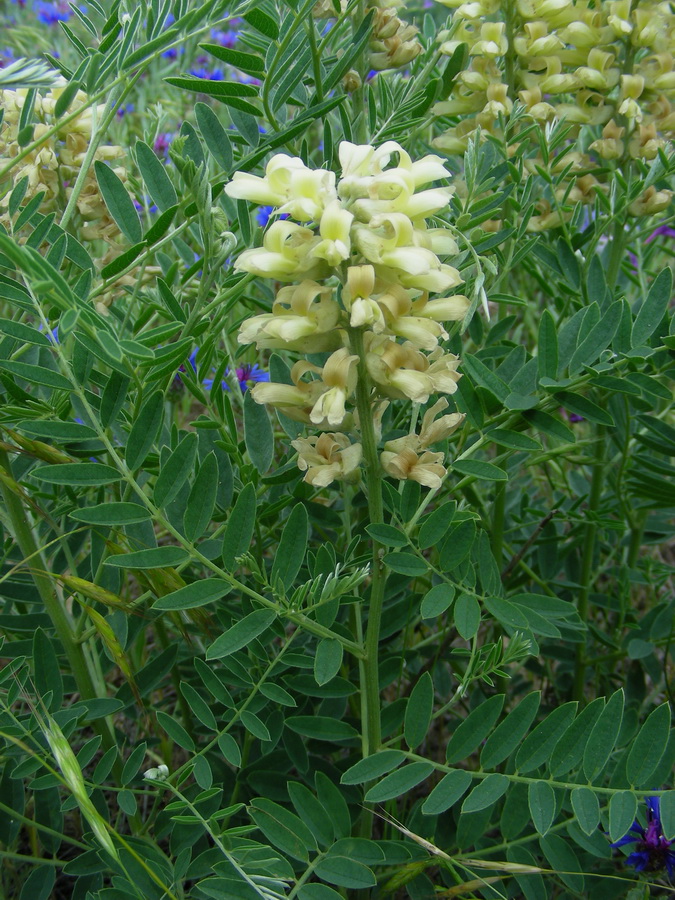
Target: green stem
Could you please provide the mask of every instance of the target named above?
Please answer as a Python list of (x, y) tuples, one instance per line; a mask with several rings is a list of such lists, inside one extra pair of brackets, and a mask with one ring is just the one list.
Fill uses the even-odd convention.
[[(598, 446), (596, 461), (593, 467), (590, 495), (586, 514), (588, 518), (585, 531), (580, 580), (581, 588), (578, 599), (578, 613), (582, 622), (586, 623), (588, 616), (588, 604), (590, 592), (593, 582), (593, 564), (598, 526), (596, 516), (600, 503), (604, 481), (605, 451), (605, 443), (604, 430), (602, 426), (598, 426), (597, 434)], [(577, 645), (574, 676), (573, 697), (579, 701), (583, 700), (586, 662), (586, 650), (585, 641)]]
[[(354, 139), (356, 143), (364, 144), (368, 142), (368, 132), (366, 108), (365, 82), (367, 74), (369, 49), (367, 44), (354, 66), (358, 74), (361, 82), (360, 87), (352, 93), (352, 103), (354, 122)], [(359, 0), (352, 22), (352, 28), (354, 35), (358, 31), (366, 15), (366, 0)]]
[(506, 495), (506, 491), (505, 484), (503, 483), (497, 486), (493, 507), (491, 543), (492, 552), (498, 566), (501, 570), (502, 563)]
[(631, 534), (629, 547), (626, 561), (629, 568), (634, 569), (637, 562), (642, 544), (642, 541), (647, 514), (647, 510), (640, 510), (637, 515), (635, 522), (631, 528)]
[(317, 102), (322, 102), (324, 99), (323, 87), (321, 75), (321, 70), (320, 57), (317, 44), (315, 27), (313, 18), (308, 18), (305, 22), (308, 37), (312, 52), (312, 62)]
[(612, 235), (610, 255), (607, 274), (607, 280), (610, 290), (614, 289), (619, 274), (625, 246), (625, 233), (623, 220), (620, 216), (615, 222)]
[[(372, 577), (365, 643), (365, 658), (362, 671), (361, 690), (365, 698), (366, 713), (365, 730), (365, 749), (367, 756), (377, 752), (381, 744), (380, 696), (379, 689), (379, 644), (386, 575), (386, 569), (381, 558), (382, 545), (373, 539), (372, 546)], [(350, 336), (353, 350), (359, 358), (356, 397), (365, 471), (369, 518), (369, 524), (382, 523), (384, 518), (381, 481), (382, 475), (379, 462), (373, 416), (370, 381), (367, 369), (363, 333), (360, 329), (350, 329)]]
[[(0, 485), (0, 490), (11, 525), (16, 543), (25, 560), (29, 558), (33, 561), (29, 569), (31, 576), (67, 658), (79, 693), (83, 700), (92, 699), (97, 697), (93, 679), (80, 645), (74, 636), (71, 620), (55, 591), (52, 581), (47, 573), (49, 569), (36, 540), (27, 512), (18, 497), (8, 485), (3, 482)], [(117, 745), (112, 731), (108, 725), (99, 728), (105, 750)], [(11, 462), (5, 450), (0, 449), (0, 467), (12, 478)]]
[(515, 69), (514, 26), (515, 0), (507, 0), (504, 8), (505, 14), (506, 37), (508, 44), (507, 51), (504, 58), (505, 66), (505, 79), (508, 89), (508, 95), (511, 100), (516, 100)]

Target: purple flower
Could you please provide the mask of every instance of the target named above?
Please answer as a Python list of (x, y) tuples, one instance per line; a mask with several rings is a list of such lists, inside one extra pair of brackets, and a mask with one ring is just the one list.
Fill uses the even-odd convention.
[(0, 69), (10, 64), (15, 61), (15, 56), (14, 52), (12, 48), (4, 48), (0, 50)]
[(126, 115), (134, 111), (134, 104), (128, 104), (125, 106), (121, 106), (117, 109), (116, 113), (117, 117), (121, 119)]
[(159, 133), (155, 139), (153, 146), (156, 153), (165, 157), (167, 157), (170, 144), (173, 138), (173, 133), (167, 133)]
[[(232, 73), (233, 77), (239, 82), (243, 84), (249, 84), (257, 86), (261, 85), (261, 81), (259, 79), (233, 68)], [(266, 133), (264, 129), (260, 125), (259, 129), (260, 133)]]
[[(669, 238), (675, 238), (675, 228), (668, 225), (661, 225), (654, 230), (651, 234), (644, 242), (645, 246), (654, 240), (659, 236), (665, 236)], [(634, 269), (638, 269), (638, 259), (636, 255), (629, 251), (628, 256), (631, 264)]]
[(663, 235), (667, 236), (671, 238), (675, 238), (675, 228), (668, 225), (664, 225), (657, 227), (647, 240), (646, 243), (650, 242), (658, 236)]
[(561, 407), (560, 412), (562, 416), (567, 418), (570, 423), (576, 423), (584, 421), (584, 417), (580, 415), (570, 412), (565, 409)]
[[(261, 370), (258, 364), (245, 364), (234, 369), (240, 389), (243, 393), (252, 385), (259, 382), (268, 382), (270, 379), (269, 373)], [(197, 374), (197, 356), (200, 348), (196, 348), (189, 356), (188, 361), (192, 373)], [(190, 371), (184, 366), (180, 366), (179, 372), (174, 379), (174, 388), (178, 388), (182, 386), (181, 378), (179, 373)], [(211, 390), (214, 382), (212, 378), (206, 378), (202, 380), (202, 384), (207, 390)], [(230, 390), (230, 386), (226, 381), (222, 381), (221, 384), (224, 390)], [(230, 375), (232, 371), (228, 368), (225, 375)]]
[(627, 834), (619, 840), (613, 843), (611, 847), (619, 847), (634, 843), (636, 848), (626, 859), (627, 864), (634, 867), (637, 871), (656, 872), (666, 869), (671, 879), (675, 874), (675, 850), (671, 849), (672, 841), (666, 839), (663, 833), (660, 817), (660, 801), (658, 797), (650, 797), (646, 799), (647, 811), (647, 823), (645, 828), (638, 821), (634, 821)]
[(184, 52), (184, 48), (178, 48), (174, 47), (162, 52), (161, 57), (166, 58), (173, 60), (177, 59), (180, 52), (181, 56)]
[(256, 383), (263, 382), (269, 382), (270, 378), (269, 373), (261, 370), (258, 364), (247, 364), (235, 370), (240, 389), (244, 392), (251, 386)]

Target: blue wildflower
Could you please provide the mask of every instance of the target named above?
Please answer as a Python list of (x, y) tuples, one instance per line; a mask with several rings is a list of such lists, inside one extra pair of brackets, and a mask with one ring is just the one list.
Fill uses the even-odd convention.
[(235, 47), (238, 37), (237, 31), (233, 30), (222, 31), (217, 29), (211, 29), (210, 36), (213, 41), (223, 47), (231, 49)]
[[(269, 373), (262, 370), (258, 364), (246, 364), (234, 370), (241, 391), (244, 392), (252, 385), (259, 382), (268, 382), (270, 379)], [(188, 369), (184, 366), (180, 366), (179, 373), (175, 376), (174, 385), (176, 388), (181, 386), (181, 379), (180, 372), (186, 372), (192, 370), (193, 374), (197, 375), (197, 356), (200, 348), (196, 348), (189, 356), (188, 361), (190, 369)], [(209, 377), (202, 380), (202, 384), (208, 391), (213, 387), (214, 382), (213, 378)], [(226, 381), (222, 381), (221, 384), (224, 390), (230, 390), (230, 386)], [(228, 368), (225, 375), (230, 375), (232, 371)]]
[(251, 386), (256, 383), (263, 382), (269, 382), (270, 376), (268, 372), (261, 370), (258, 364), (247, 364), (241, 367), (237, 367), (235, 371), (240, 388), (244, 392)]
[(121, 119), (126, 115), (133, 112), (135, 108), (133, 103), (132, 105), (131, 103), (124, 106), (120, 106), (116, 112), (117, 117)]
[(13, 63), (16, 58), (14, 52), (12, 48), (4, 48), (0, 50), (0, 69), (4, 68), (4, 67)]
[(635, 849), (626, 859), (627, 864), (634, 867), (637, 871), (656, 872), (666, 869), (671, 879), (675, 874), (675, 849), (671, 849), (673, 842), (666, 839), (663, 833), (660, 815), (660, 801), (658, 797), (651, 797), (646, 799), (647, 811), (647, 823), (645, 828), (638, 821), (634, 821), (627, 834), (619, 840), (613, 843), (611, 847), (619, 847), (635, 843)]
[[(256, 212), (256, 221), (262, 228), (266, 227), (275, 208), (271, 206), (260, 206)], [(288, 219), (290, 214), (283, 213), (276, 218), (281, 219)]]
[(189, 70), (189, 74), (194, 77), (216, 81), (222, 81), (224, 76), (222, 69), (218, 68), (211, 70), (204, 67), (194, 68)]
[(46, 0), (37, 0), (34, 5), (34, 9), (40, 22), (47, 25), (57, 25), (61, 20), (65, 22), (69, 20), (72, 14), (68, 6), (60, 2), (51, 3)]
[[(147, 203), (149, 204), (147, 207), (147, 212), (150, 214), (156, 213), (158, 211), (158, 207), (153, 203), (150, 204), (150, 198), (145, 198)], [(135, 198), (133, 202), (137, 211), (141, 213), (146, 213), (146, 207), (137, 200)]]
[(271, 206), (262, 206), (257, 209), (256, 214), (256, 220), (259, 225), (264, 229), (267, 225), (270, 217), (272, 213), (274, 208)]

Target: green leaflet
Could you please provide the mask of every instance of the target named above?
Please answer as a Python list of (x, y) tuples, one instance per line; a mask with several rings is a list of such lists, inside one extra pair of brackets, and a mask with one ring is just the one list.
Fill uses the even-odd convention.
[(530, 783), (528, 787), (528, 803), (534, 826), (540, 835), (545, 835), (549, 830), (555, 819), (556, 813), (556, 798), (554, 790), (547, 781), (536, 781)]
[(303, 503), (299, 503), (294, 506), (284, 527), (278, 549), (275, 555), (271, 576), (273, 586), (278, 578), (286, 592), (290, 589), (302, 565), (305, 555), (309, 533), (309, 524), (307, 511)]
[(539, 691), (528, 694), (507, 716), (487, 739), (481, 753), (480, 761), (483, 769), (491, 769), (508, 758), (513, 751), (518, 747), (533, 721), (538, 711), (541, 695)]
[(626, 763), (626, 776), (632, 786), (639, 788), (647, 785), (651, 777), (657, 768), (666, 751), (671, 729), (671, 715), (669, 703), (663, 703), (651, 713), (637, 735), (632, 744)]
[(380, 803), (397, 797), (411, 790), (427, 778), (433, 771), (433, 764), (426, 762), (413, 762), (400, 769), (387, 775), (366, 793), (365, 802)]
[(415, 749), (425, 738), (430, 725), (433, 711), (434, 693), (433, 681), (429, 672), (425, 672), (416, 683), (410, 695), (406, 709), (404, 724), (404, 734), (406, 742), (411, 749)]
[(110, 167), (97, 159), (94, 163), (95, 175), (105, 203), (112, 217), (124, 235), (130, 243), (136, 244), (142, 241), (142, 231), (139, 216), (127, 191), (120, 179)]
[(197, 581), (161, 597), (153, 604), (153, 608), (170, 611), (184, 610), (202, 606), (221, 598), (230, 592), (232, 588), (228, 582), (218, 579), (213, 578)]
[(464, 760), (476, 749), (489, 733), (500, 715), (504, 702), (504, 695), (499, 694), (492, 697), (482, 703), (467, 716), (456, 728), (446, 748), (446, 761), (448, 765)]
[(586, 777), (590, 782), (597, 777), (606, 765), (613, 750), (620, 731), (623, 714), (624, 698), (623, 690), (621, 688), (612, 695), (596, 721), (590, 734), (583, 754), (583, 769)]
[(177, 495), (193, 469), (197, 451), (198, 438), (196, 432), (188, 432), (183, 438), (161, 468), (160, 473), (156, 481), (153, 493), (153, 500), (158, 507), (167, 506)]
[(217, 659), (231, 654), (245, 646), (265, 631), (277, 617), (274, 610), (261, 609), (253, 611), (237, 622), (223, 634), (219, 636), (213, 644), (207, 649), (206, 659)]
[(531, 732), (522, 744), (516, 756), (515, 763), (517, 771), (523, 774), (533, 771), (548, 760), (559, 738), (573, 718), (577, 707), (576, 702), (572, 701), (554, 710)]
[(254, 530), (257, 500), (254, 484), (247, 484), (241, 492), (231, 512), (223, 538), (222, 558), (224, 568), (230, 570), (234, 568), (236, 558), (248, 550)]
[(428, 815), (437, 815), (444, 812), (456, 803), (466, 792), (473, 780), (471, 775), (468, 771), (459, 769), (445, 775), (426, 799), (422, 807), (422, 813)]

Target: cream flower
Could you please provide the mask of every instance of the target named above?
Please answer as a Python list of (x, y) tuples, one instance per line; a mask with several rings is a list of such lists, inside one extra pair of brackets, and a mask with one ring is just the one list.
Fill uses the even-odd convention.
[(407, 398), (420, 403), (426, 403), (434, 389), (434, 381), (427, 372), (429, 367), (428, 358), (409, 342), (399, 344), (389, 337), (372, 335), (366, 342), (367, 350), (366, 363), (370, 376), (375, 383), (380, 393), (393, 398)]
[(326, 362), (321, 373), (323, 390), (313, 407), (309, 417), (313, 424), (319, 425), (325, 421), (331, 426), (341, 426), (347, 413), (345, 405), (347, 399), (353, 392), (356, 386), (358, 357), (350, 354), (348, 349), (343, 347), (333, 353)]
[(311, 436), (307, 438), (300, 438), (291, 442), (293, 447), (298, 451), (298, 467), (305, 472), (303, 480), (317, 487), (325, 487), (331, 484), (334, 480), (355, 481), (359, 479), (359, 468), (362, 458), (362, 448), (360, 443), (352, 444), (346, 435), (326, 432), (318, 436)]
[(350, 266), (347, 271), (347, 283), (342, 292), (342, 301), (350, 317), (350, 327), (360, 327), (367, 326), (377, 333), (383, 332), (386, 325), (383, 313), (377, 301), (373, 296), (375, 289), (375, 271), (372, 265)]
[(426, 449), (439, 441), (447, 439), (464, 421), (466, 415), (458, 413), (446, 414), (437, 419), (437, 414), (448, 407), (448, 401), (444, 398), (440, 398), (435, 404), (426, 411), (423, 417), (419, 438), (421, 448)]
[(333, 296), (333, 288), (320, 286), (316, 281), (306, 280), (297, 285), (290, 285), (278, 291), (271, 313), (255, 316), (243, 322), (238, 338), (238, 343), (247, 344), (255, 342), (258, 349), (268, 349), (283, 348), (308, 352), (321, 352), (334, 349), (340, 345), (340, 336), (337, 327), (341, 311)]
[(312, 277), (320, 273), (323, 266), (322, 261), (312, 259), (311, 252), (319, 240), (310, 229), (289, 221), (276, 221), (267, 230), (263, 238), (263, 247), (246, 250), (237, 259), (234, 269), (249, 272), (253, 274), (282, 281), (291, 281), (300, 276)]
[(319, 227), (320, 235), (322, 239), (312, 250), (312, 256), (326, 261), (330, 266), (337, 267), (344, 260), (349, 258), (351, 246), (350, 228), (355, 215), (342, 207), (338, 199), (330, 202), (323, 211)]
[(275, 154), (267, 163), (265, 176), (261, 177), (242, 172), (235, 172), (232, 181), (225, 187), (225, 191), (231, 198), (248, 200), (255, 203), (277, 207), (279, 213), (286, 213), (301, 222), (315, 221), (319, 218), (323, 210), (335, 197), (335, 173), (323, 169), (314, 170), (307, 167), (301, 159), (283, 154)]
[(446, 474), (446, 470), (442, 464), (444, 454), (425, 451), (419, 455), (413, 449), (403, 449), (399, 451), (387, 450), (389, 445), (385, 443), (385, 449), (380, 456), (381, 465), (386, 473), (400, 480), (413, 480), (432, 489), (437, 489), (441, 487), (443, 478)]
[(262, 404), (268, 404), (283, 410), (286, 415), (298, 421), (310, 423), (310, 411), (326, 387), (320, 380), (302, 381), (303, 376), (309, 371), (320, 375), (321, 369), (302, 360), (294, 364), (291, 370), (291, 376), (292, 384), (287, 384), (271, 382), (260, 382), (251, 387), (251, 394), (255, 402)]
[(436, 419), (437, 414), (448, 407), (448, 402), (445, 398), (441, 398), (426, 411), (423, 418), (421, 429), (419, 434), (412, 433), (387, 442), (385, 446), (386, 450), (398, 453), (404, 450), (411, 450), (417, 453), (429, 449), (430, 446), (448, 438), (464, 421), (466, 415), (458, 413), (448, 414)]

